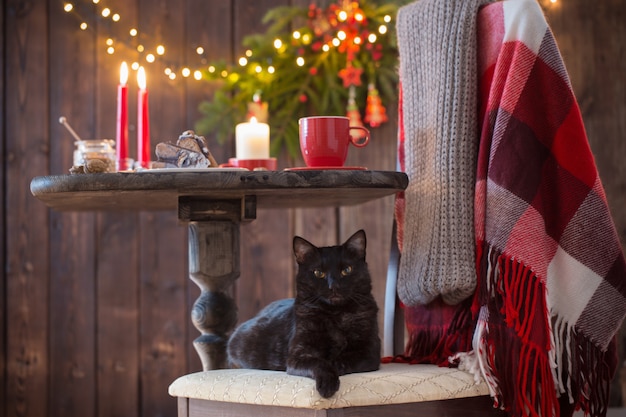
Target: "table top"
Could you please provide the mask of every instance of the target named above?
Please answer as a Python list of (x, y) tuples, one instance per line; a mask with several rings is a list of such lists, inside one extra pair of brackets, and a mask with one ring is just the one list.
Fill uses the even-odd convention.
[(177, 209), (179, 197), (191, 197), (209, 200), (227, 200), (240, 199), (247, 196), (255, 196), (257, 208), (281, 208), (343, 206), (359, 204), (397, 193), (405, 189), (409, 183), (406, 173), (393, 171), (351, 170), (252, 171), (207, 169), (183, 171), (157, 171), (56, 175), (35, 177), (31, 182), (31, 193), (51, 208), (62, 211), (145, 211)]

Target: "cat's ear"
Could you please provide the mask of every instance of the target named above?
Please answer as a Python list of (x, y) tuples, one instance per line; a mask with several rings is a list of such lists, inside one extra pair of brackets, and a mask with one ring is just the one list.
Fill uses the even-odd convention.
[(354, 253), (360, 257), (365, 257), (366, 241), (366, 236), (364, 230), (361, 229), (352, 235), (344, 244), (344, 246)]
[(293, 249), (296, 260), (299, 263), (301, 263), (316, 250), (315, 246), (306, 240), (296, 235), (293, 240)]

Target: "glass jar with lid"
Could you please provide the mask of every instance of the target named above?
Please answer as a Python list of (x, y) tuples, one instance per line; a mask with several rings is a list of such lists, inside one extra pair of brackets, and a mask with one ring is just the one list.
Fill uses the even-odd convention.
[(87, 139), (75, 142), (75, 149), (73, 155), (73, 163), (74, 167), (84, 166), (85, 172), (116, 172), (116, 152), (114, 147), (115, 141), (111, 139)]

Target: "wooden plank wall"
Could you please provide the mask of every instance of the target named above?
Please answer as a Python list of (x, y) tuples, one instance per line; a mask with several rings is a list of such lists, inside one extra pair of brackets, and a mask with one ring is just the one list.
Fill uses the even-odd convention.
[[(0, 289), (0, 416), (175, 416), (177, 403), (167, 395), (167, 385), (180, 374), (200, 369), (200, 362), (190, 342), (198, 335), (187, 314), (199, 291), (187, 278), (187, 231), (177, 222), (175, 213), (57, 213), (47, 209), (30, 195), (29, 182), (33, 176), (64, 173), (71, 164), (72, 140), (57, 119), (63, 114), (83, 137), (110, 137), (114, 136), (115, 94), (120, 61), (135, 59), (132, 48), (120, 47), (112, 57), (105, 52), (104, 41), (108, 36), (126, 37), (118, 31), (131, 25), (150, 35), (146, 42), (162, 42), (176, 61), (194, 60), (194, 45), (203, 44), (208, 59), (233, 58), (241, 53), (243, 36), (263, 29), (260, 17), (272, 6), (287, 4), (308, 5), (308, 0), (108, 0), (105, 5), (120, 13), (124, 25), (110, 26), (90, 13), (84, 16), (94, 30), (80, 31), (76, 17), (63, 13), (61, 0), (6, 0), (0, 9), (0, 40), (2, 47), (0, 122), (2, 136), (0, 182), (2, 190), (0, 260), (3, 265)], [(560, 0), (555, 6), (545, 7), (567, 65), (622, 241), (626, 243), (626, 167), (622, 162), (626, 154), (626, 117), (625, 84), (626, 6), (622, 0)], [(350, 209), (260, 210), (256, 221), (241, 227), (242, 271), (236, 290), (242, 321), (252, 316), (267, 302), (293, 294), (294, 265), (290, 245), (295, 233), (319, 245), (339, 243), (361, 227), (368, 233), (368, 259), (375, 281), (375, 293), (381, 308), (392, 218), (393, 197)], [(198, 120), (197, 104), (211, 95), (211, 86), (188, 79), (167, 80), (157, 65), (148, 67), (152, 141), (171, 140)], [(374, 132), (370, 146), (350, 153), (348, 164), (380, 169), (395, 169), (396, 112), (390, 108), (391, 123)], [(234, 144), (219, 145), (209, 136), (210, 146), (218, 161), (234, 154)], [(136, 97), (131, 91), (129, 107), (131, 124), (136, 118)], [(281, 168), (297, 162), (283, 156), (279, 158)], [(90, 1), (80, 0), (94, 10)], [(131, 139), (131, 155), (136, 151)]]

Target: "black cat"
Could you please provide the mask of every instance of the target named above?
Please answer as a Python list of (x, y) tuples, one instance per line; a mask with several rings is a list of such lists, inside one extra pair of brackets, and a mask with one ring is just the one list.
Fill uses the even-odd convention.
[(238, 327), (230, 338), (227, 349), (231, 366), (241, 368), (285, 370), (290, 374), (312, 378), (320, 395), (329, 398), (339, 389), (339, 376), (349, 373), (378, 370), (380, 361), (380, 340), (378, 334), (377, 315), (378, 307), (371, 293), (371, 280), (365, 258), (366, 238), (364, 230), (359, 230), (342, 245), (319, 248), (297, 236), (293, 239), (293, 249), (298, 265), (296, 297), (274, 302), (262, 310), (257, 316)]

